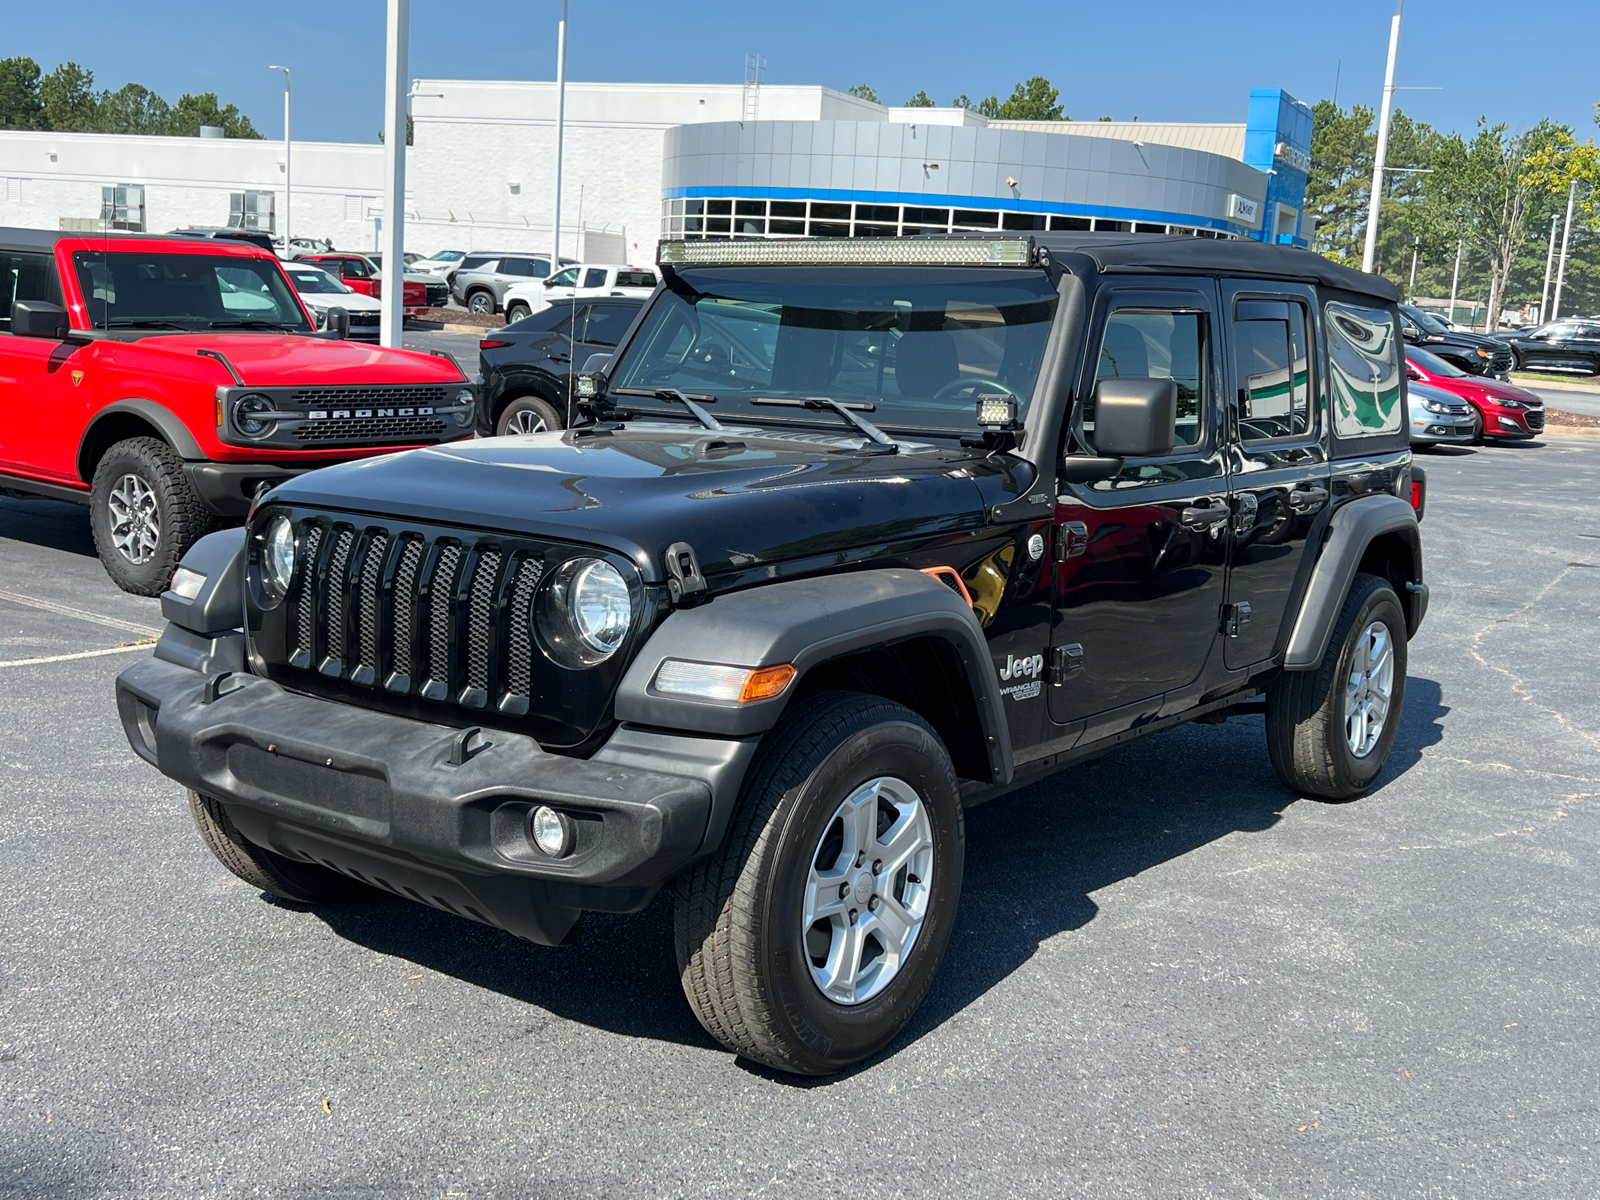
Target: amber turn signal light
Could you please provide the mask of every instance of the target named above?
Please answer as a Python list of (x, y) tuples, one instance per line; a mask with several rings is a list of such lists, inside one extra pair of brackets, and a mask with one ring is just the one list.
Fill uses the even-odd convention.
[(782, 693), (797, 673), (792, 664), (782, 664), (756, 670), (750, 673), (742, 686), (739, 699), (742, 703), (772, 698)]

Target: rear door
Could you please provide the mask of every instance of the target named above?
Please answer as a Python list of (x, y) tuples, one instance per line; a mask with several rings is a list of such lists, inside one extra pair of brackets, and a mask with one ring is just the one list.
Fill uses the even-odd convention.
[(1232, 515), (1232, 532), (1226, 605), (1222, 617), (1225, 665), (1230, 669), (1248, 667), (1273, 655), (1305, 555), (1308, 531), (1329, 501), (1330, 478), (1325, 443), (1315, 335), (1317, 315), (1315, 291), (1306, 285), (1225, 279), (1221, 288), (1228, 329), (1230, 381), (1227, 433)]
[(1197, 682), (1213, 649), (1224, 590), (1229, 509), (1226, 460), (1219, 436), (1219, 382), (1215, 322), (1216, 290), (1211, 280), (1150, 279), (1133, 286), (1104, 286), (1097, 294), (1088, 361), (1067, 449), (1093, 453), (1095, 386), (1110, 377), (1171, 377), (1178, 386), (1178, 425), (1173, 453), (1159, 458), (1127, 460), (1118, 477), (1091, 484), (1062, 483), (1056, 511), (1056, 602), (1049, 709), (1054, 722), (1088, 721), (1084, 739), (1111, 735), (1160, 710), (1163, 697)]

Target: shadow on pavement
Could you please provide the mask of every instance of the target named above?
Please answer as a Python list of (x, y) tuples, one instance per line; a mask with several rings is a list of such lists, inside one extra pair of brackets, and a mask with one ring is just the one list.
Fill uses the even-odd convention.
[(96, 556), (87, 507), (64, 501), (33, 498), (21, 499), (0, 495), (0, 530), (5, 538), (91, 557)]
[[(1242, 715), (1217, 726), (1185, 726), (1123, 747), (1092, 767), (1076, 767), (966, 813), (966, 862), (960, 916), (940, 972), (909, 1028), (879, 1056), (888, 1055), (940, 1026), (1028, 962), (1042, 941), (1087, 925), (1100, 911), (1092, 894), (1232, 834), (1269, 830), (1298, 798), (1277, 779), (1266, 753), (1262, 717)], [(619, 1034), (713, 1047), (681, 996), (673, 951), (671, 899), (664, 894), (635, 915), (585, 914), (578, 945), (549, 949), (398, 898), (376, 895), (368, 901), (315, 911), (339, 936), (527, 1003), (526, 1033), (541, 1029), (548, 1013)], [(1436, 681), (1411, 677), (1395, 746), (1378, 788), (1398, 776), (1443, 736), (1439, 722), (1447, 713)], [(753, 1073), (804, 1086), (812, 1082), (745, 1063)]]

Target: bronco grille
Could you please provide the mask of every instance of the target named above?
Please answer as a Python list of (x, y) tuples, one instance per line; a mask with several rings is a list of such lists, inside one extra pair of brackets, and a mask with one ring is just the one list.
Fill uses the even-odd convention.
[(290, 594), (281, 606), (257, 614), (251, 637), (271, 676), (298, 689), (446, 723), (479, 723), (525, 729), (547, 744), (576, 745), (603, 714), (629, 657), (626, 648), (596, 668), (576, 671), (559, 666), (543, 653), (531, 624), (539, 584), (553, 566), (585, 550), (528, 538), (374, 521), (370, 518), (316, 513), (295, 515), (301, 553)]
[(363, 407), (375, 405), (444, 405), (450, 392), (443, 386), (394, 386), (309, 388), (297, 390), (292, 397), (293, 404), (309, 406), (358, 405)]

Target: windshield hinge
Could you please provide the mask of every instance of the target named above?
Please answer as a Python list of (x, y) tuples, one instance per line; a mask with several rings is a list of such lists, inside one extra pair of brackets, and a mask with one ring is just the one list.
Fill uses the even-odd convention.
[(673, 605), (681, 604), (687, 599), (703, 594), (707, 589), (706, 581), (701, 573), (693, 547), (687, 542), (677, 542), (669, 546), (663, 556), (668, 577), (667, 584), (670, 600)]

